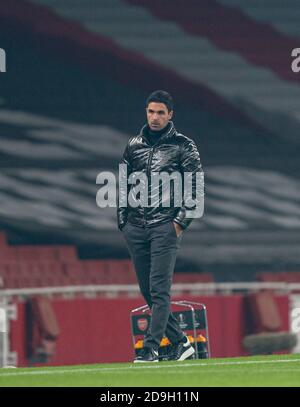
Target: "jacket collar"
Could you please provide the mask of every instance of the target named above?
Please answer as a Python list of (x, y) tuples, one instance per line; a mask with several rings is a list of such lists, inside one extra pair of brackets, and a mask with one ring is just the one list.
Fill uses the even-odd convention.
[[(164, 140), (173, 136), (176, 132), (176, 130), (173, 122), (169, 120), (169, 124), (171, 124), (170, 128), (164, 133), (160, 136), (158, 141)], [(147, 124), (145, 124), (142, 128), (139, 135), (145, 139), (148, 143), (147, 134), (146, 136), (148, 128), (149, 130), (149, 125)]]

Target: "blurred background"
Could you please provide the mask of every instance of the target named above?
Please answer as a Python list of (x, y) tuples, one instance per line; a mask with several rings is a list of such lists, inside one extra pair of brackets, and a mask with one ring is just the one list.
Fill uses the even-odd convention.
[(206, 180), (205, 214), (202, 219), (194, 221), (184, 236), (176, 265), (174, 280), (174, 298), (200, 300), (207, 305), (212, 357), (241, 356), (249, 351), (243, 342), (246, 335), (262, 332), (292, 332), (294, 311), (299, 303), (300, 277), (300, 181), (299, 177), (300, 75), (291, 70), (291, 52), (300, 45), (300, 4), (298, 0), (187, 0), (11, 0), (7, 2), (0, 0), (0, 47), (6, 51), (6, 72), (0, 73), (0, 299), (8, 315), (6, 334), (2, 342), (5, 361), (21, 367), (30, 364), (64, 364), (129, 361), (133, 354), (129, 313), (144, 302), (137, 289), (134, 270), (123, 236), (117, 229), (116, 208), (99, 208), (96, 204), (96, 177), (100, 171), (112, 171), (117, 175), (118, 165), (129, 137), (138, 133), (145, 121), (145, 99), (154, 89), (169, 91), (175, 100), (175, 127), (194, 140), (199, 149)]

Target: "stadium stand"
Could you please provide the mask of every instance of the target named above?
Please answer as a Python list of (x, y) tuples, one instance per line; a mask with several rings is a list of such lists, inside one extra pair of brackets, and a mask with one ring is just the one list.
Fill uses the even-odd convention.
[[(0, 249), (0, 268), (1, 288), (17, 288), (40, 287), (84, 285), (88, 285), (97, 284), (102, 285), (137, 284), (137, 281), (132, 261), (124, 259), (87, 260), (78, 258), (75, 246), (57, 245), (50, 246), (42, 245), (22, 245), (16, 246), (4, 244)], [(174, 274), (174, 283), (213, 282), (213, 275), (209, 273), (183, 273), (178, 272)], [(1, 233), (4, 240), (5, 234)]]
[(258, 280), (261, 281), (279, 281), (292, 283), (295, 282), (300, 282), (300, 274), (299, 270), (294, 272), (288, 272), (268, 273), (260, 273), (258, 276)]
[[(192, 300), (196, 297), (207, 305), (214, 357), (241, 356), (246, 349), (251, 353), (265, 351), (266, 338), (269, 352), (281, 349), (282, 341), (289, 352), (295, 344), (291, 336), (272, 336), (286, 333), (291, 326), (290, 308), (299, 308), (299, 292), (292, 283), (300, 283), (300, 245), (299, 77), (291, 71), (291, 51), (299, 41), (300, 0), (290, 0), (291, 7), (279, 0), (241, 2), (237, 0), (188, 0), (172, 0), (172, 7), (161, 7), (161, 0), (11, 0), (0, 4), (1, 47), (7, 51), (7, 71), (1, 79), (0, 99), (0, 306), (7, 309), (10, 331), (6, 333), (10, 347), (4, 346), (12, 365), (27, 366), (40, 360), (57, 364), (80, 364), (131, 360), (132, 348), (128, 322), (129, 311), (141, 303), (134, 268), (122, 235), (117, 229), (116, 208), (98, 208), (94, 199), (100, 186), (95, 183), (100, 171), (110, 171), (118, 177), (118, 165), (129, 137), (136, 134), (145, 122), (144, 103), (149, 93), (159, 88), (169, 91), (175, 98), (175, 125), (178, 130), (195, 140), (200, 152), (206, 183), (205, 212), (203, 219), (194, 221), (184, 235), (174, 274), (175, 296)], [(31, 298), (37, 291), (45, 297)], [(269, 291), (256, 293), (267, 285)], [(246, 334), (251, 342), (242, 344)], [(79, 326), (87, 335), (78, 335)], [(110, 335), (102, 335), (109, 327)]]
[(214, 282), (213, 275), (212, 273), (201, 273), (197, 272), (193, 273), (188, 272), (184, 273), (179, 273), (179, 272), (174, 274), (173, 282), (176, 283), (204, 283), (209, 283)]
[[(300, 94), (299, 85), (284, 57), (299, 33), (294, 23), (292, 33), (286, 22), (299, 12), (299, 2), (294, 2), (293, 13), (277, 1), (275, 21), (269, 21), (264, 4), (244, 5), (234, 1), (190, 1), (190, 8), (184, 8), (184, 2), (174, 0), (171, 13), (162, 10), (156, 1), (117, 0), (96, 2), (35, 0), (27, 2), (14, 0), (0, 4), (1, 46), (10, 50), (10, 66), (0, 91), (1, 172), (0, 179), (0, 227), (7, 232), (10, 243), (30, 246), (37, 243), (45, 245), (45, 257), (48, 244), (76, 245), (84, 258), (91, 258), (87, 253), (92, 247), (97, 259), (128, 259), (128, 251), (116, 226), (116, 214), (114, 208), (99, 209), (95, 204), (97, 174), (104, 169), (115, 173), (128, 137), (136, 133), (144, 122), (144, 101), (149, 92), (159, 85), (169, 90), (174, 96), (176, 103), (175, 123), (178, 129), (195, 140), (199, 148), (205, 173), (207, 189), (204, 219), (195, 220), (183, 241), (176, 268), (178, 272), (204, 271), (213, 274), (216, 281), (236, 280), (253, 281), (257, 271), (296, 270), (300, 268), (299, 239), (300, 220), (299, 169), (299, 121), (296, 108)], [(29, 248), (21, 249), (24, 259), (34, 255)]]
[[(268, 5), (227, 0), (221, 2), (202, 0), (189, 2), (189, 8), (180, 0), (172, 1), (172, 12), (163, 10), (156, 1), (119, 0), (95, 2), (35, 0), (27, 2), (15, 1), (0, 4), (1, 46), (10, 50), (11, 71), (6, 74), (0, 93), (3, 104), (0, 112), (1, 156), (0, 227), (8, 232), (9, 242), (20, 244), (74, 244), (83, 252), (92, 249), (97, 258), (127, 258), (128, 252), (116, 227), (116, 217), (114, 208), (101, 210), (95, 206), (96, 176), (102, 169), (115, 171), (128, 137), (138, 131), (144, 121), (144, 99), (159, 84), (173, 93), (176, 101), (175, 123), (179, 130), (193, 138), (199, 147), (206, 176), (207, 190), (204, 219), (194, 222), (184, 240), (177, 265), (179, 272), (200, 270), (213, 273), (216, 280), (254, 280), (257, 270), (300, 269), (299, 249), (300, 210), (299, 201), (299, 122), (295, 107), (299, 101), (300, 91), (297, 79), (284, 59), (299, 34), (294, 23), (292, 33), (287, 23), (299, 14), (299, 2), (293, 2), (293, 8), (287, 9), (283, 3), (276, 2), (276, 17), (274, 22)], [(21, 58), (23, 65), (16, 82), (14, 74)], [(40, 91), (31, 92), (30, 82)], [(194, 263), (187, 269), (185, 264), (192, 259)], [(51, 77), (51, 83), (44, 80)]]

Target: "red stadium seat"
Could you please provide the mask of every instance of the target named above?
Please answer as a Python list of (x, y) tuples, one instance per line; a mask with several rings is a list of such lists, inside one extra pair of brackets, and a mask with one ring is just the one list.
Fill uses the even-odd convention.
[[(14, 257), (22, 261), (25, 260), (44, 260), (69, 261), (74, 261), (78, 259), (76, 250), (75, 246), (59, 245), (20, 245), (16, 246), (11, 246), (2, 250), (7, 252)], [(2, 249), (0, 245), (0, 256)]]
[(299, 283), (300, 281), (300, 272), (281, 272), (283, 273), (279, 273), (279, 275), (280, 281), (284, 281), (288, 283)]
[(120, 260), (113, 259), (101, 260), (81, 260), (77, 258), (77, 254), (75, 246), (53, 245), (21, 245), (15, 246), (0, 247), (0, 287), (15, 288), (41, 287), (54, 286), (79, 285), (85, 285), (96, 284), (100, 285), (117, 284), (137, 284), (137, 279), (132, 261), (128, 259)]
[(210, 273), (193, 273), (175, 272), (173, 278), (173, 283), (209, 283), (214, 282), (213, 275)]
[(12, 247), (6, 246), (8, 247), (3, 247), (5, 246), (1, 247), (0, 248), (0, 261), (17, 260), (17, 254), (16, 250)]
[(69, 285), (83, 285), (88, 284), (88, 280), (85, 274), (84, 269), (81, 262), (77, 261), (78, 262), (73, 262), (67, 263), (63, 265), (64, 275), (65, 276), (67, 280)]
[(18, 260), (22, 261), (27, 260), (39, 260), (39, 254), (37, 248), (36, 250), (36, 246), (25, 245), (23, 246), (15, 246), (14, 250), (15, 249)]
[(136, 284), (137, 282), (136, 276), (135, 274), (134, 267), (131, 261), (127, 260), (111, 260), (111, 259), (106, 261), (108, 272), (109, 284)]
[(2, 262), (0, 264), (0, 288), (6, 288), (6, 286), (7, 280), (6, 282), (7, 270), (6, 263)]
[(99, 260), (86, 260), (82, 262), (84, 272), (87, 277), (88, 281), (92, 284), (108, 284), (110, 279), (109, 278), (107, 263), (105, 261)]
[(269, 272), (262, 272), (257, 274), (256, 277), (257, 280), (263, 282), (281, 282), (292, 283), (296, 283), (300, 282), (300, 271), (298, 272), (273, 272), (275, 273)]
[(36, 248), (37, 254), (38, 252), (39, 259), (46, 261), (50, 261), (53, 260), (53, 261), (57, 260), (56, 246), (46, 245), (37, 245)]
[(66, 262), (67, 261), (74, 261), (78, 260), (78, 258), (76, 248), (75, 246), (66, 246), (60, 245), (62, 246), (56, 246), (56, 250), (57, 258), (58, 260)]

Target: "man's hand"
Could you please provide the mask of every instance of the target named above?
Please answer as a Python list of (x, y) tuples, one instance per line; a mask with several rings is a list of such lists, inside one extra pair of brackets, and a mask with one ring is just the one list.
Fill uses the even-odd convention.
[(182, 227), (177, 223), (173, 221), (173, 225), (174, 225), (177, 237), (179, 237), (183, 231)]

